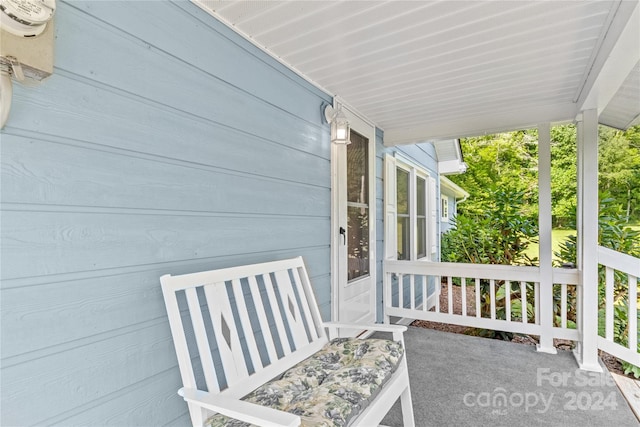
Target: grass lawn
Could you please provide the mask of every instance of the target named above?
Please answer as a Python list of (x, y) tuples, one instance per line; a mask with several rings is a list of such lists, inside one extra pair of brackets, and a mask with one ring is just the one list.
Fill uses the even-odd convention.
[[(554, 253), (560, 250), (560, 243), (564, 241), (567, 237), (571, 235), (575, 235), (576, 231), (567, 229), (552, 229), (552, 250)], [(539, 243), (531, 243), (525, 253), (531, 258), (535, 257), (539, 257)], [(558, 258), (554, 255), (554, 260)]]
[[(571, 235), (575, 235), (576, 231), (567, 229), (552, 229), (552, 249), (554, 253), (560, 250), (560, 243), (564, 241), (567, 237)], [(525, 253), (531, 258), (535, 257), (539, 257), (539, 243), (531, 243)], [(640, 230), (640, 225), (629, 225), (629, 227), (635, 230)], [(554, 255), (553, 259), (555, 260), (558, 258)]]

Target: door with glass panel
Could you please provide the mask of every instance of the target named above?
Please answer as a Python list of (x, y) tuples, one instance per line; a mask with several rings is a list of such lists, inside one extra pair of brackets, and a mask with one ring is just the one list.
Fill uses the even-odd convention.
[(375, 212), (374, 161), (373, 128), (358, 128), (356, 120), (352, 125), (350, 137), (351, 143), (339, 148), (342, 158), (337, 173), (338, 182), (337, 201), (338, 230), (337, 241), (338, 266), (337, 271), (339, 282), (337, 287), (338, 307), (335, 313), (341, 322), (375, 322)]

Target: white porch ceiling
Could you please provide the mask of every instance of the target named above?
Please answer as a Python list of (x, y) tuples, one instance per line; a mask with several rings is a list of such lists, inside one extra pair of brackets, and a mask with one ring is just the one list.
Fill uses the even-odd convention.
[[(573, 120), (596, 84), (604, 79), (597, 78), (624, 31), (640, 38), (635, 20), (638, 15), (638, 0), (606, 1), (400, 1), (227, 1), (195, 0), (200, 6), (318, 86), (339, 97), (385, 131), (385, 144), (397, 144), (469, 136), (528, 127), (538, 123)], [(640, 114), (640, 107), (622, 95), (619, 107), (627, 115)], [(635, 65), (640, 56), (640, 48), (632, 41), (625, 46)], [(637, 83), (630, 77), (632, 91), (637, 89)]]
[[(600, 116), (599, 120), (603, 124), (619, 129), (623, 129), (640, 124), (640, 60), (625, 80), (620, 88), (611, 100)], [(634, 106), (636, 108), (629, 108)]]

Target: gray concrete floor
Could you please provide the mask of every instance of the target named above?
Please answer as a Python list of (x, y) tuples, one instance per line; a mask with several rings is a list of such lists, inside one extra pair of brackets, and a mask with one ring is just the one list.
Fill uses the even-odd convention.
[[(405, 334), (405, 340), (416, 426), (636, 426), (640, 425), (606, 368), (603, 374), (580, 371), (571, 352), (561, 350), (555, 355), (536, 352), (535, 347), (502, 341), (411, 327)], [(399, 401), (382, 422), (388, 426), (403, 426)]]

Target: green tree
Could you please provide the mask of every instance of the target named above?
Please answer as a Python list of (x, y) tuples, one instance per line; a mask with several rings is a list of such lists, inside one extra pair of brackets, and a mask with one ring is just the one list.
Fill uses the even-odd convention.
[(577, 202), (576, 194), (577, 184), (577, 158), (576, 129), (574, 125), (564, 125), (562, 126), (556, 126), (551, 129), (551, 158), (552, 156), (551, 170), (552, 214), (554, 227), (558, 228), (567, 227), (575, 217)]
[(471, 196), (465, 203), (459, 206), (459, 213), (472, 216), (481, 214), (486, 211), (486, 206), (491, 203), (495, 192), (504, 190), (521, 195), (523, 203), (518, 207), (521, 213), (527, 217), (535, 216), (537, 211), (537, 131), (529, 130), (465, 139), (461, 140), (461, 147), (464, 154), (464, 158), (469, 167), (466, 173), (449, 177), (455, 182), (469, 192)]
[(599, 130), (599, 185), (601, 190), (607, 191), (614, 200), (614, 204), (618, 205), (623, 210), (627, 221), (638, 222), (640, 218), (640, 212), (637, 208), (640, 197), (640, 127), (632, 128), (625, 132), (601, 126)]

